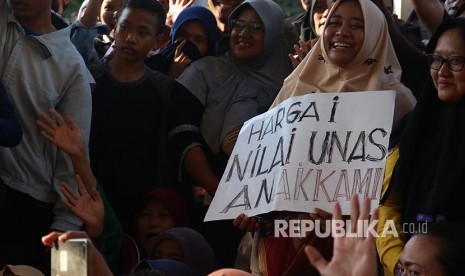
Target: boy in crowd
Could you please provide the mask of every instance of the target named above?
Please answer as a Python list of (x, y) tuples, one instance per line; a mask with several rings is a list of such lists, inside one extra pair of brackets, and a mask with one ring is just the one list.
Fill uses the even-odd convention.
[(98, 181), (103, 187), (111, 204), (122, 223), (125, 232), (130, 233), (134, 227), (134, 216), (137, 204), (146, 193), (154, 188), (160, 177), (157, 171), (161, 154), (160, 145), (165, 140), (166, 133), (162, 131), (165, 120), (166, 104), (170, 87), (170, 83), (166, 75), (148, 69), (144, 64), (145, 57), (150, 50), (157, 43), (166, 18), (165, 12), (162, 5), (158, 1), (135, 0), (128, 0), (121, 11), (116, 28), (115, 39), (115, 56), (110, 61), (89, 67), (96, 81), (96, 86), (92, 96), (93, 109), (90, 142), (90, 158), (92, 169)]

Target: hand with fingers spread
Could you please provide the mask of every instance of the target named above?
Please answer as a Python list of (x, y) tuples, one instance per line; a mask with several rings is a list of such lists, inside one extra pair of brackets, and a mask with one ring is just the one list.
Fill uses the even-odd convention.
[(289, 54), (289, 57), (291, 61), (293, 68), (295, 69), (305, 57), (306, 55), (311, 49), (313, 45), (313, 40), (311, 40), (304, 42), (303, 40), (299, 40), (299, 43), (294, 45), (294, 50), (295, 48), (296, 53), (295, 55)]
[(71, 155), (76, 155), (82, 152), (85, 152), (84, 145), (84, 140), (80, 128), (76, 125), (71, 117), (67, 116), (65, 121), (63, 118), (55, 109), (49, 109), (50, 116), (45, 113), (40, 113), (39, 116), (40, 120), (37, 120), (36, 123), (41, 129), (41, 133), (44, 137), (50, 141), (62, 150)]
[(91, 169), (89, 161), (87, 157), (87, 151), (85, 147), (84, 137), (83, 136), (80, 128), (76, 125), (71, 116), (67, 116), (66, 120), (54, 109), (49, 109), (50, 116), (44, 113), (39, 113), (39, 120), (36, 121), (36, 125), (40, 127), (42, 136), (54, 144), (59, 148), (68, 154), (69, 154), (76, 174), (80, 175), (87, 189), (90, 190), (98, 184)]
[[(350, 275), (377, 275), (376, 251), (373, 234), (368, 230), (367, 233), (363, 233), (362, 237), (358, 236), (335, 236), (334, 241), (333, 257), (330, 262), (324, 259), (315, 247), (308, 246), (304, 249), (311, 264), (319, 271), (321, 275), (339, 275), (343, 276)], [(351, 202), (351, 233), (359, 233), (358, 228), (361, 224), (356, 223), (369, 219), (370, 213), (370, 199), (363, 200), (361, 213), (359, 204), (358, 197), (354, 196)], [(342, 219), (340, 205), (336, 203), (333, 210), (333, 219), (338, 220)], [(371, 217), (370, 223), (378, 218), (378, 212), (376, 208)], [(335, 234), (336, 229), (332, 227), (332, 233)]]
[(186, 45), (187, 41), (188, 40), (184, 40), (176, 47), (175, 54), (172, 64), (170, 65), (169, 72), (169, 77), (173, 79), (175, 79), (181, 75), (184, 71), (191, 63), (192, 62), (190, 58), (183, 52), (182, 53), (182, 48)]
[(102, 235), (104, 226), (104, 207), (102, 199), (95, 187), (88, 192), (84, 186), (80, 177), (76, 174), (76, 179), (79, 191), (79, 195), (66, 183), (62, 181), (61, 190), (64, 196), (63, 200), (64, 204), (77, 216), (85, 222), (89, 235), (93, 237), (97, 237)]
[(166, 25), (171, 27), (176, 19), (180, 12), (194, 4), (195, 0), (169, 0), (169, 9), (167, 13)]

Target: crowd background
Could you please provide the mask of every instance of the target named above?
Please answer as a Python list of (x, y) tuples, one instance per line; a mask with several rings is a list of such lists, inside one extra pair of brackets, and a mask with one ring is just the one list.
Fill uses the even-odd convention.
[[(287, 0), (277, 0), (276, 2), (281, 6), (286, 16), (288, 17), (299, 13), (302, 12), (302, 7), (300, 2), (299, 1)], [(67, 7), (63, 13), (63, 16), (70, 19), (76, 18), (78, 14), (79, 9), (82, 3), (82, 0), (56, 0), (59, 1), (68, 2)]]
[[(91, 275), (159, 275), (205, 275), (219, 268), (239, 268), (243, 271), (218, 272), (260, 275), (409, 275), (422, 271), (436, 275), (457, 275), (465, 258), (463, 236), (464, 216), (459, 207), (465, 168), (462, 122), (465, 90), (465, 40), (464, 1), (411, 0), (415, 9), (405, 22), (393, 13), (393, 0), (319, 0), (276, 3), (270, 0), (211, 0), (197, 3), (187, 0), (87, 0), (82, 3), (41, 0), (0, 0), (1, 85), (0, 220), (8, 224), (0, 229), (0, 267), (7, 265), (2, 273), (20, 271), (23, 264), (33, 266), (48, 275), (50, 268), (50, 249), (58, 240), (64, 242), (71, 238), (91, 239)], [(313, 232), (302, 239), (287, 239), (273, 236), (273, 222), (279, 219), (320, 220), (341, 219), (338, 203), (332, 213), (317, 209), (313, 213), (273, 212), (250, 218), (242, 214), (233, 221), (203, 222), (209, 203), (214, 196), (241, 126), (245, 121), (293, 96), (313, 92), (347, 92), (393, 90), (396, 94), (393, 126), (380, 206), (371, 216), (371, 220), (380, 218), (380, 229), (390, 219), (400, 230), (403, 223), (431, 223), (431, 231), (414, 235), (351, 237), (321, 239)], [(352, 220), (370, 220), (369, 202), (364, 200), (361, 209), (357, 196), (352, 197)], [(78, 16), (73, 18), (78, 4)]]

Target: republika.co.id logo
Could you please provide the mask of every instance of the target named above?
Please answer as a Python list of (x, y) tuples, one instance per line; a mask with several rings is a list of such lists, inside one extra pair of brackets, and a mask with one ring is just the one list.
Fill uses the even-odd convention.
[(377, 226), (378, 220), (368, 221), (370, 220), (358, 220), (357, 223), (356, 231), (352, 231), (352, 220), (328, 220), (324, 221), (302, 220), (275, 220), (274, 225), (274, 237), (305, 238), (310, 232), (314, 231), (316, 236), (321, 238), (325, 238), (330, 236), (335, 237), (368, 237), (368, 235), (375, 237), (385, 237), (390, 236), (399, 237), (400, 233), (405, 234), (412, 234), (427, 233), (428, 223), (405, 223), (401, 225), (401, 229), (397, 228), (393, 220), (387, 220), (380, 232), (377, 232)]

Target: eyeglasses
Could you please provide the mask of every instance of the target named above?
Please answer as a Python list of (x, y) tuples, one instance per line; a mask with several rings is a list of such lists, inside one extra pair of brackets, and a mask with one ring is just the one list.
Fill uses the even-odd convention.
[(450, 56), (446, 58), (441, 57), (443, 56), (432, 54), (427, 54), (427, 62), (430, 68), (434, 70), (439, 70), (445, 62), (449, 70), (456, 72), (458, 72), (462, 70), (464, 66), (465, 61), (465, 57), (459, 56)]
[(260, 22), (254, 22), (246, 23), (245, 21), (238, 19), (232, 19), (231, 21), (231, 25), (232, 29), (238, 31), (242, 31), (247, 28), (250, 32), (255, 33), (261, 33), (264, 31), (264, 27), (262, 23)]

